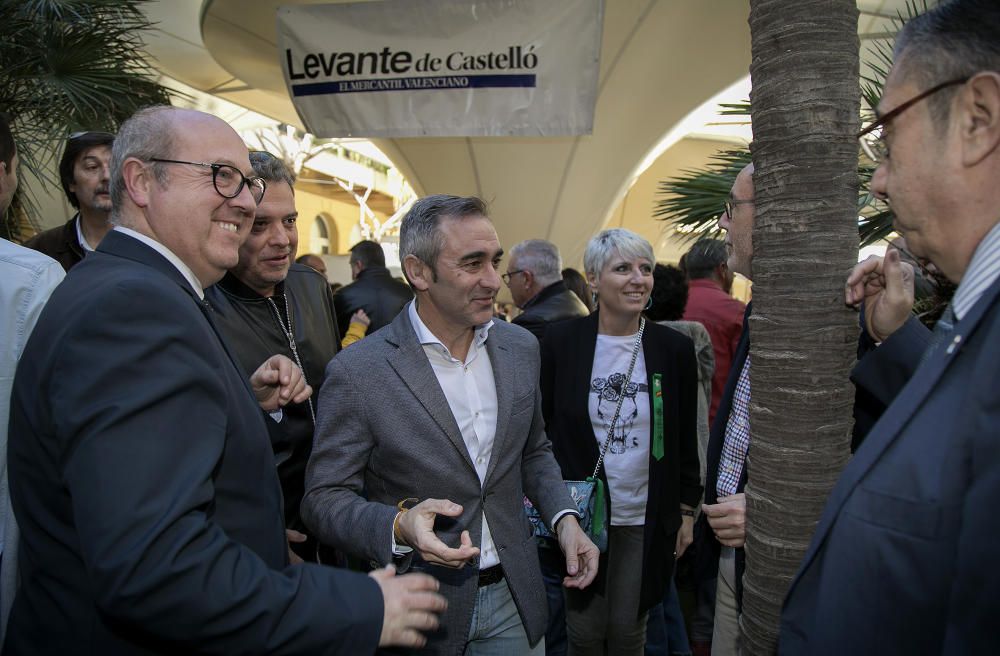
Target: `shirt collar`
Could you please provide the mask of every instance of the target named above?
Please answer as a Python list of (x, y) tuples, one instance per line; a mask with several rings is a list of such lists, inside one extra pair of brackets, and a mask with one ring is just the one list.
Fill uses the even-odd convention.
[[(421, 345), (436, 345), (441, 347), (444, 351), (449, 353), (447, 348), (427, 327), (421, 319), (416, 309), (416, 299), (409, 302), (407, 310), (410, 321), (418, 340)], [(486, 342), (490, 328), (493, 326), (495, 320), (491, 319), (489, 321), (476, 327), (475, 337), (472, 344), (473, 348), (477, 348)]]
[(204, 300), (205, 296), (200, 282), (189, 267), (169, 249), (161, 243), (148, 236), (131, 229), (121, 226), (115, 226), (113, 229), (140, 241), (156, 251), (168, 260), (177, 269), (193, 288), (199, 299)]
[(85, 239), (81, 227), (82, 219), (81, 215), (77, 212), (75, 224), (77, 239), (80, 246), (85, 252), (93, 252), (94, 250)]
[[(267, 297), (264, 296), (244, 283), (230, 271), (227, 271), (223, 278), (216, 284), (222, 291), (231, 296), (243, 301), (265, 301)], [(274, 292), (272, 297), (276, 297), (284, 294), (285, 281), (283, 280), (275, 285)]]
[(976, 249), (968, 267), (953, 297), (952, 307), (956, 320), (961, 320), (971, 309), (987, 290), (1000, 276), (1000, 221), (985, 236)]

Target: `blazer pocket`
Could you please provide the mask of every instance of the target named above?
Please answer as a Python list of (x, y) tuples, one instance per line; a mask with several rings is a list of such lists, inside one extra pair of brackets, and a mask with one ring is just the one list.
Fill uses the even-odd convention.
[(844, 511), (849, 515), (866, 523), (931, 541), (942, 536), (945, 510), (940, 503), (903, 497), (861, 486), (852, 493)]

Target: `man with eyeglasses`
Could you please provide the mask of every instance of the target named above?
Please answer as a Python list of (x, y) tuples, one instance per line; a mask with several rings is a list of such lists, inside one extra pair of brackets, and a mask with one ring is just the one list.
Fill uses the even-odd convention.
[[(717, 572), (711, 653), (716, 656), (735, 656), (739, 654), (739, 616), (742, 600), (742, 581), (745, 568), (745, 488), (747, 481), (747, 455), (751, 437), (749, 428), (750, 380), (750, 335), (747, 323), (750, 311), (749, 305), (744, 312), (740, 337), (731, 358), (729, 374), (711, 426), (706, 458), (705, 496), (696, 531), (700, 541), (698, 549), (708, 555), (711, 573)], [(752, 232), (755, 215), (753, 175), (753, 165), (749, 164), (738, 174), (718, 225), (726, 231), (725, 245), (728, 256), (727, 268), (751, 280), (753, 255)], [(707, 580), (712, 578), (709, 572), (702, 572)]]
[(294, 176), (282, 160), (266, 152), (252, 151), (249, 156), (254, 172), (266, 184), (266, 194), (258, 205), (249, 234), (240, 248), (238, 264), (228, 270), (221, 280), (206, 291), (206, 296), (215, 311), (215, 318), (243, 371), (249, 376), (269, 355), (280, 353), (293, 360), (315, 392), (302, 403), (291, 403), (264, 418), (268, 428), (284, 500), (285, 526), (289, 536), (292, 560), (317, 561), (317, 543), (308, 537), (298, 509), (303, 495), (305, 469), (313, 442), (316, 397), (322, 384), (326, 365), (339, 349), (339, 338), (332, 293), (323, 275), (308, 266), (293, 263), (298, 243), (297, 215), (294, 191)]
[(109, 191), (111, 149), (115, 136), (107, 132), (90, 131), (73, 133), (69, 136), (59, 165), (60, 181), (67, 200), (78, 212), (63, 225), (42, 232), (27, 241), (24, 245), (39, 251), (57, 260), (67, 272), (83, 259), (85, 255), (93, 251), (111, 228), (109, 220), (111, 209), (111, 199)]
[(387, 568), (370, 576), (309, 564), (289, 565), (280, 487), (262, 412), (307, 399), (310, 391), (294, 363), (280, 354), (268, 359), (247, 381), (220, 331), (203, 292), (234, 266), (267, 184), (252, 171), (245, 145), (223, 120), (193, 110), (159, 107), (141, 110), (122, 125), (111, 156), (112, 231), (54, 292), (25, 348), (14, 383), (8, 455), (11, 497), (21, 528), (20, 589), (13, 605), (4, 654), (372, 654), (379, 644), (419, 645), (445, 605), (431, 577), (396, 576)]
[(561, 276), (562, 260), (556, 245), (546, 240), (533, 239), (520, 242), (511, 249), (507, 270), (502, 277), (510, 291), (513, 301), (522, 311), (512, 322), (532, 332), (540, 341), (544, 337), (546, 326), (552, 322), (589, 315), (589, 311), (585, 304), (567, 288)]
[(958, 287), (924, 354), (920, 355), (928, 336), (903, 315), (884, 312), (898, 291), (898, 253), (860, 264), (848, 280), (847, 301), (865, 304), (869, 328), (882, 343), (868, 358), (882, 363), (908, 358), (920, 363), (911, 379), (894, 381), (900, 390), (843, 472), (828, 501), (805, 558), (784, 602), (780, 654), (981, 654), (997, 652), (996, 618), (1000, 613), (1000, 574), (995, 566), (1000, 547), (995, 508), (1000, 492), (1000, 398), (997, 385), (1000, 362), (1000, 71), (1000, 5), (994, 0), (961, 0), (945, 3), (906, 23), (896, 40), (894, 60), (878, 110), (880, 138), (868, 152), (878, 160), (871, 189), (893, 209), (895, 224), (915, 256), (929, 259)]

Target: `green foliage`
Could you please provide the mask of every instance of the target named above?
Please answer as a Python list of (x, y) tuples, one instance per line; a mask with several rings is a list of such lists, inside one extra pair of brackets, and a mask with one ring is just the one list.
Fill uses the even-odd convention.
[(171, 102), (167, 91), (153, 80), (154, 71), (144, 58), (142, 34), (152, 26), (140, 9), (147, 0), (0, 0), (0, 21), (4, 34), (0, 58), (0, 108), (12, 117), (21, 164), (40, 178), (52, 182), (46, 169), (60, 151), (68, 134), (80, 130), (116, 131), (121, 122), (141, 107)]
[(716, 237), (722, 234), (717, 222), (724, 210), (724, 203), (729, 197), (731, 189), (737, 175), (751, 160), (750, 152), (746, 149), (734, 149), (720, 152), (712, 156), (709, 164), (703, 169), (687, 169), (679, 176), (658, 183), (658, 193), (664, 197), (657, 201), (653, 214), (654, 218), (674, 223), (679, 229), (683, 240), (692, 241), (705, 237)]
[[(735, 179), (741, 169), (752, 160), (748, 149), (729, 149), (716, 154), (703, 169), (685, 169), (680, 175), (658, 183), (658, 194), (663, 197), (656, 201), (653, 217), (674, 224), (685, 240), (694, 240), (705, 236), (716, 237), (721, 233), (718, 222)], [(874, 120), (874, 109), (880, 100), (885, 80), (892, 63), (892, 44), (895, 34), (908, 19), (928, 10), (928, 0), (908, 0), (903, 13), (898, 14), (884, 38), (873, 40), (868, 47), (874, 59), (868, 63), (869, 73), (860, 78), (863, 102), (862, 119), (865, 124)], [(870, 181), (875, 169), (862, 155), (858, 170), (860, 185), (858, 204), (859, 245), (866, 246), (886, 238), (893, 230), (893, 217), (889, 208), (870, 193)], [(750, 117), (750, 101), (722, 105), (721, 115)]]

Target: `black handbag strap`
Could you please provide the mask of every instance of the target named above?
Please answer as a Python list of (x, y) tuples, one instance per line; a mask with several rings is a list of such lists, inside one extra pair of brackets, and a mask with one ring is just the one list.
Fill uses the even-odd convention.
[(620, 412), (624, 399), (626, 390), (630, 382), (641, 345), (641, 340), (644, 332), (645, 324), (645, 317), (640, 317), (639, 329), (636, 336), (629, 366), (625, 379), (623, 383), (613, 418), (609, 427), (608, 433), (603, 444), (593, 473), (591, 477), (596, 479), (601, 468), (604, 462), (604, 458), (612, 438), (615, 427), (619, 418)]

